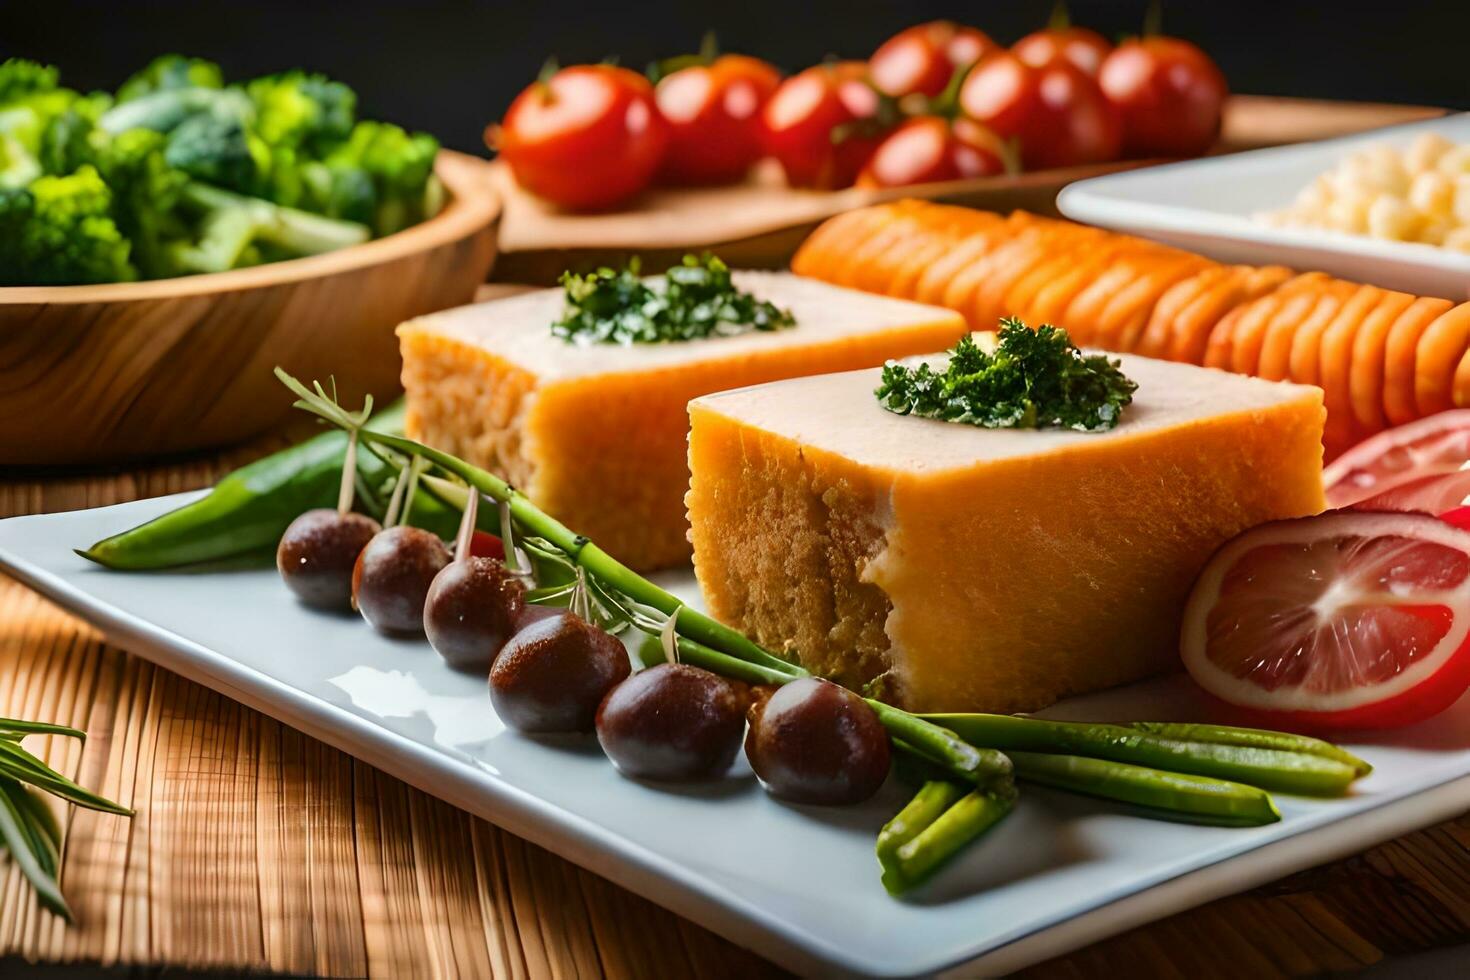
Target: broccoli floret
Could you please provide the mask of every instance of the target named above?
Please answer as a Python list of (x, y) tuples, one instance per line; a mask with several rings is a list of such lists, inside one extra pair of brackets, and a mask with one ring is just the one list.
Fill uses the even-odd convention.
[(59, 70), (55, 67), (19, 58), (11, 58), (0, 64), (0, 105), (11, 102), (23, 96), (55, 90), (59, 83)]
[(210, 113), (201, 113), (188, 118), (169, 133), (166, 154), (168, 164), (200, 180), (219, 186), (253, 194), (264, 185), (271, 166), (270, 149), (239, 120)]
[(303, 256), (325, 253), (367, 241), (372, 236), (368, 227), (273, 204), (199, 183), (191, 183), (184, 188), (182, 206), (199, 216), (199, 233), (193, 241), (178, 243), (172, 249), (172, 263), (182, 270), (190, 272), (221, 271), (259, 260), (252, 257), (266, 251), (274, 258)]
[(0, 285), (62, 285), (130, 281), (137, 278), (137, 271), (129, 261), (130, 245), (111, 217), (111, 194), (95, 169), (87, 165), (70, 176), (40, 176), (25, 189), (0, 192)]
[(42, 168), (36, 157), (32, 154), (14, 137), (8, 134), (0, 133), (0, 190), (11, 190), (23, 188), (43, 173)]
[(40, 163), (46, 173), (60, 175), (71, 173), (85, 163), (94, 162), (98, 145), (106, 140), (106, 135), (97, 129), (100, 116), (111, 106), (111, 97), (106, 93), (99, 92), (74, 98), (66, 108), (48, 119), (41, 134), (39, 150)]
[(166, 54), (156, 58), (148, 65), (125, 81), (117, 91), (117, 102), (128, 102), (157, 92), (190, 88), (219, 89), (223, 87), (223, 74), (218, 64), (197, 58), (191, 58), (176, 54)]
[(177, 211), (183, 189), (190, 181), (189, 175), (169, 165), (165, 157), (167, 137), (149, 130), (131, 130), (110, 139), (95, 149), (96, 166), (113, 194), (113, 216), (120, 229), (133, 243), (133, 259), (146, 277), (159, 278), (179, 274), (171, 263), (171, 244), (191, 235), (190, 223)]
[(169, 132), (191, 117), (204, 112), (248, 124), (253, 116), (253, 106), (247, 96), (240, 89), (180, 88), (158, 91), (117, 104), (103, 115), (99, 123), (106, 132), (117, 133), (138, 128), (151, 129), (160, 132)]
[(272, 147), (317, 148), (348, 138), (355, 120), (356, 93), (347, 86), (320, 75), (292, 71), (255, 79), (247, 84), (246, 91), (255, 108), (255, 131)]
[[(325, 213), (336, 213), (328, 206), (362, 208), (362, 189), (365, 181), (371, 183), (373, 190), (370, 224), (377, 236), (391, 234), (431, 216), (438, 209), (439, 189), (433, 175), (433, 166), (439, 147), (438, 141), (426, 133), (410, 133), (391, 123), (365, 121), (357, 124), (346, 141), (328, 154), (322, 162), (332, 176), (331, 181), (317, 181), (332, 191), (333, 197), (318, 202)], [(358, 176), (347, 176), (350, 171), (358, 171)]]

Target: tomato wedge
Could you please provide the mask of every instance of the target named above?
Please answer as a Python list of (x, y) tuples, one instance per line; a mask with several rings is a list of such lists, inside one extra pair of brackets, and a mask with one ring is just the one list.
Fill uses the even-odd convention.
[(1255, 722), (1296, 730), (1387, 728), (1420, 722), (1452, 705), (1470, 686), (1470, 532), (1426, 514), (1337, 511), (1313, 517), (1270, 523), (1244, 532), (1221, 548), (1203, 568), (1185, 608), (1180, 648), (1186, 670), (1208, 693), (1244, 711)]
[(1430, 476), (1457, 472), (1470, 460), (1470, 409), (1459, 409), (1441, 413), (1381, 432), (1345, 452), (1324, 470), (1323, 476), (1328, 506), (1334, 508), (1347, 507), (1382, 493), (1398, 485)]

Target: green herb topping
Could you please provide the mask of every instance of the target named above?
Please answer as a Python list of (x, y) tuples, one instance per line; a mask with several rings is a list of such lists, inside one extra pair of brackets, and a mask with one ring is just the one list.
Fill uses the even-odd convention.
[(702, 257), (686, 255), (681, 264), (669, 269), (659, 289), (639, 277), (640, 264), (635, 257), (623, 271), (603, 267), (588, 275), (562, 274), (567, 304), (561, 319), (552, 324), (552, 334), (570, 342), (631, 344), (694, 340), (714, 336), (731, 336), (753, 331), (772, 331), (796, 325), (792, 314), (735, 287), (728, 266), (708, 253)]
[(1120, 372), (1119, 362), (1100, 355), (1085, 355), (1071, 343), (1066, 331), (1046, 324), (1033, 331), (1016, 318), (1001, 319), (998, 345), (993, 354), (984, 350), (968, 335), (959, 340), (942, 372), (922, 362), (916, 368), (890, 361), (883, 370), (882, 382), (875, 394), (888, 411), (992, 428), (1026, 428), (1059, 427), (1088, 431), (1112, 429), (1138, 386)]

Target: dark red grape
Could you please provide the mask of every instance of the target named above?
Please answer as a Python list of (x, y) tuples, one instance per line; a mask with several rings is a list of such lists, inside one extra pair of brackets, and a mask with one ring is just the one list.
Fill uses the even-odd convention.
[(641, 670), (610, 691), (597, 711), (596, 728), (601, 747), (622, 774), (635, 778), (662, 781), (710, 780), (722, 776), (732, 765), (745, 727), (746, 693), (743, 686), (695, 666), (665, 663)]
[(350, 609), (354, 565), (361, 551), (381, 529), (377, 521), (365, 515), (353, 512), (341, 513), (334, 509), (322, 508), (305, 511), (289, 525), (278, 544), (277, 567), (286, 586), (303, 602), (316, 608)]
[(461, 561), (453, 561), (437, 573), (426, 596), (423, 619), (425, 632), (431, 645), (453, 667), (460, 670), (486, 672), (503, 645), (515, 633), (524, 605), (525, 586), (501, 562), (492, 558), (471, 557)]
[(450, 561), (450, 552), (438, 537), (423, 529), (400, 525), (381, 531), (362, 549), (353, 572), (352, 583), (353, 602), (369, 624), (381, 632), (392, 634), (422, 634), (424, 627), (423, 614), (427, 594), (435, 577)]
[(791, 802), (822, 805), (856, 804), (871, 797), (884, 782), (890, 767), (890, 746), (888, 736), (876, 713), (859, 696), (835, 683), (815, 678), (802, 678), (785, 684), (766, 697), (757, 698), (750, 708), (745, 750), (752, 767), (772, 796)]
[(495, 660), (489, 675), (491, 700), (498, 717), (510, 727), (529, 733), (581, 732), (593, 730), (597, 708), (610, 688), (629, 676), (631, 668), (626, 649), (617, 638), (565, 609), (558, 614), (529, 623), (507, 642)]

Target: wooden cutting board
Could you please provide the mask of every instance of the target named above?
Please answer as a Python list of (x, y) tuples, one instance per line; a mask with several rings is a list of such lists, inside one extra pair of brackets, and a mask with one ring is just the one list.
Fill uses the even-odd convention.
[[(713, 248), (732, 266), (782, 268), (811, 229), (831, 215), (887, 199), (915, 196), (992, 210), (1024, 209), (1054, 215), (1056, 192), (1073, 181), (1159, 161), (1130, 161), (883, 190), (852, 188), (829, 192), (787, 188), (777, 165), (769, 159), (757, 167), (746, 183), (718, 188), (660, 188), (649, 191), (624, 210), (599, 214), (575, 214), (562, 211), (519, 189), (505, 164), (493, 163), (493, 180), (505, 204), (499, 235), (500, 258), (493, 272), (496, 281), (552, 284), (564, 270), (623, 263), (632, 255), (641, 255), (648, 269), (659, 269), (678, 260), (685, 252)], [(1218, 153), (1326, 138), (1445, 114), (1444, 110), (1425, 107), (1235, 95), (1228, 104)]]

